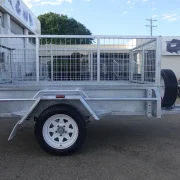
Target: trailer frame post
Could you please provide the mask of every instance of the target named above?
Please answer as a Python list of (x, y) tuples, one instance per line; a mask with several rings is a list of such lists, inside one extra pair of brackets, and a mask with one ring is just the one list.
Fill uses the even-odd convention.
[(141, 69), (141, 74), (142, 72), (141, 76), (141, 80), (143, 84), (145, 80), (144, 74), (145, 76), (144, 71), (145, 67), (144, 69), (145, 59), (145, 51), (143, 46), (142, 48), (142, 56)]
[(155, 71), (156, 75), (155, 73), (155, 85), (158, 87), (160, 87), (161, 71), (161, 51), (162, 51), (161, 49), (162, 45), (161, 47), (162, 43), (162, 39), (161, 37), (157, 37), (156, 42), (156, 62), (155, 69), (156, 67)]
[(40, 69), (39, 64), (39, 37), (36, 37), (36, 81), (39, 82), (39, 67)]
[(97, 40), (97, 80), (99, 83), (100, 79), (100, 37), (98, 37)]

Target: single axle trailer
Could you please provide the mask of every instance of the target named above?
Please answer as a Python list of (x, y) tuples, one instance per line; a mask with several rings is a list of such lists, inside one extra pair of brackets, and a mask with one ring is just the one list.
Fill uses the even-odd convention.
[(175, 103), (177, 96), (178, 89), (177, 80), (174, 74), (171, 70), (161, 70), (161, 37), (121, 36), (58, 36), (42, 35), (40, 36), (0, 35), (0, 117), (19, 117), (19, 120), (13, 129), (9, 137), (9, 141), (14, 137), (19, 127), (27, 120), (35, 120), (35, 125), (34, 132), (38, 143), (48, 153), (59, 155), (68, 155), (74, 152), (82, 146), (85, 140), (87, 131), (87, 123), (94, 120), (99, 120), (105, 117), (119, 116), (143, 116), (161, 118), (161, 114), (178, 113), (180, 109)]

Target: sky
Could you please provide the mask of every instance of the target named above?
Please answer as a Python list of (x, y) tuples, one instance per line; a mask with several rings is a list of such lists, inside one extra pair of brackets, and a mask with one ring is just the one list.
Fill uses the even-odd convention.
[(153, 29), (153, 35), (174, 36), (180, 36), (180, 0), (116, 0), (23, 0), (28, 6), (35, 15), (37, 16), (44, 13), (53, 12), (60, 14), (65, 14), (73, 18), (82, 23), (91, 31), (93, 35), (150, 35), (150, 29), (144, 25), (149, 25), (149, 22), (145, 19), (151, 18), (155, 19), (154, 25), (158, 27)]

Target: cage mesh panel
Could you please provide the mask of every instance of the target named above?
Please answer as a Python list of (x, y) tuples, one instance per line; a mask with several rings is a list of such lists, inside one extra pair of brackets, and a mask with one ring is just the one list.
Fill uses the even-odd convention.
[[(73, 81), (90, 81), (94, 82), (98, 80), (98, 76), (101, 82), (110, 81), (128, 82), (139, 83), (155, 83), (156, 65), (156, 40), (154, 39), (136, 38), (132, 39), (114, 38), (101, 38), (99, 46), (98, 45), (98, 38), (75, 38), (39, 38), (38, 52), (39, 54), (39, 78), (40, 82)], [(2, 84), (6, 83), (11, 84), (23, 82), (26, 83), (31, 83), (36, 82), (37, 77), (36, 72), (36, 38), (0, 38), (0, 83)], [(100, 60), (100, 73), (98, 73), (98, 60)], [(98, 46), (100, 49), (100, 55), (98, 58)]]

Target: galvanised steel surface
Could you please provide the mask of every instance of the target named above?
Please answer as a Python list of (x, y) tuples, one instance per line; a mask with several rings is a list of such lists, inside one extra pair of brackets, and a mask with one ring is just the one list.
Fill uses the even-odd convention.
[[(69, 104), (75, 107), (89, 120), (98, 120), (107, 115), (111, 116), (118, 115), (141, 115), (161, 117), (161, 99), (159, 91), (160, 86), (161, 48), (161, 37), (123, 36), (43, 36), (0, 35), (0, 116), (18, 116), (22, 117), (17, 126), (23, 123), (29, 117), (31, 118), (38, 117), (40, 113), (50, 106), (57, 104)], [(58, 95), (62, 97), (58, 99)]]
[(57, 82), (63, 84), (67, 82), (87, 82), (92, 84), (98, 82), (118, 82), (116, 83), (131, 82), (145, 84), (154, 84), (158, 85), (160, 68), (160, 52), (159, 44), (160, 38), (156, 37), (143, 37), (109, 36), (22, 36), (0, 35), (0, 56), (1, 54), (0, 69), (1, 74), (0, 81), (1, 84), (7, 83), (13, 85), (21, 85), (21, 83), (34, 84), (45, 82)]

